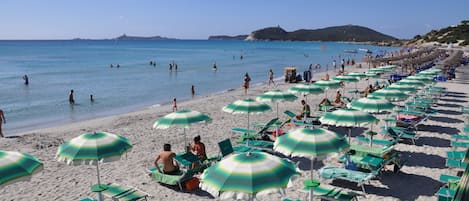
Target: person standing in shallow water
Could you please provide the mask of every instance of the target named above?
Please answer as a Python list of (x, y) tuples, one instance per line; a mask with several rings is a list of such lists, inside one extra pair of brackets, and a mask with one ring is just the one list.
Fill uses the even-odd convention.
[(195, 95), (195, 87), (193, 84), (191, 87), (191, 92), (193, 98)]
[(74, 99), (74, 92), (73, 88), (70, 92), (69, 97), (69, 102), (72, 106), (75, 102)]
[(7, 123), (6, 122), (6, 121), (3, 110), (0, 109), (0, 137), (3, 138), (4, 136), (2, 132), (2, 125)]
[(177, 111), (177, 106), (176, 97), (174, 97), (173, 100), (173, 112)]
[(275, 83), (273, 79), (274, 79), (274, 74), (272, 69), (270, 69), (269, 72), (269, 81), (268, 85), (270, 86), (271, 82), (275, 87)]
[(24, 75), (23, 77), (24, 83), (25, 85), (29, 85), (29, 79), (27, 75)]
[(245, 95), (247, 95), (247, 92), (249, 88), (249, 83), (251, 80), (251, 79), (248, 73), (246, 72), (244, 80), (243, 86), (245, 90)]

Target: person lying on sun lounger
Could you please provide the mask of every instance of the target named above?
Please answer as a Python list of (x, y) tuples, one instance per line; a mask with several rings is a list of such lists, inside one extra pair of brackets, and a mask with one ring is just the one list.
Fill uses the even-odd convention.
[(324, 105), (329, 106), (334, 106), (341, 107), (345, 105), (345, 103), (341, 100), (341, 96), (342, 96), (340, 92), (341, 91), (337, 91), (334, 101), (335, 102), (332, 102), (326, 98), (323, 99), (319, 104), (320, 107)]
[[(163, 150), (157, 157), (154, 163), (159, 172), (170, 175), (173, 175), (179, 173), (179, 168), (178, 164), (174, 161), (174, 157), (177, 155), (175, 153), (171, 151), (171, 145), (169, 144), (164, 144), (163, 149)], [(158, 166), (158, 161), (160, 160), (162, 161), (163, 169), (162, 171), (159, 165)]]

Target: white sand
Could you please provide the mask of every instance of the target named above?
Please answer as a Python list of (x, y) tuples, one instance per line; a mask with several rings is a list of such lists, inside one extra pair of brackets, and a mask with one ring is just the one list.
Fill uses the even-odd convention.
[[(207, 192), (199, 191), (191, 193), (183, 193), (154, 182), (145, 172), (148, 167), (152, 166), (155, 156), (162, 148), (163, 143), (171, 143), (175, 152), (183, 151), (183, 140), (182, 129), (174, 128), (163, 130), (155, 130), (151, 128), (155, 120), (164, 115), (171, 112), (171, 106), (164, 105), (160, 107), (147, 108), (136, 112), (32, 131), (20, 138), (6, 139), (0, 139), (0, 149), (5, 150), (25, 152), (37, 156), (44, 164), (44, 170), (33, 177), (31, 181), (12, 184), (0, 189), (0, 200), (77, 200), (86, 196), (98, 197), (90, 191), (89, 187), (96, 183), (96, 170), (94, 166), (69, 166), (56, 161), (55, 156), (58, 145), (85, 132), (104, 131), (120, 134), (128, 138), (134, 145), (133, 149), (119, 161), (100, 165), (101, 179), (104, 183), (112, 182), (136, 187), (151, 194), (150, 200), (214, 200)], [(466, 85), (448, 82), (440, 85), (448, 87), (448, 91), (462, 93), (452, 97), (443, 97), (438, 108), (441, 112), (426, 122), (420, 127), (422, 136), (415, 145), (408, 144), (397, 144), (396, 149), (403, 152), (403, 156), (410, 156), (409, 161), (399, 174), (395, 174), (390, 171), (383, 173), (379, 180), (373, 180), (370, 184), (365, 186), (368, 194), (359, 200), (435, 200), (434, 194), (438, 189), (440, 185), (438, 178), (441, 173), (449, 173), (456, 174), (456, 170), (450, 170), (445, 167), (445, 152), (449, 150), (450, 135), (457, 133), (463, 126), (459, 105), (467, 105)], [(215, 96), (201, 97), (179, 104), (179, 108), (191, 109), (209, 114), (213, 119), (212, 123), (193, 126), (187, 133), (187, 139), (191, 139), (197, 135), (201, 135), (202, 141), (206, 144), (208, 155), (212, 156), (218, 153), (217, 142), (232, 136), (230, 129), (234, 127), (246, 127), (246, 115), (233, 115), (221, 111), (222, 107), (233, 101), (246, 97), (240, 88), (231, 92)], [(304, 172), (301, 179), (295, 181), (292, 188), (287, 189), (287, 197), (305, 199), (307, 194), (300, 191), (303, 179), (309, 177), (310, 161), (303, 159), (294, 159), (300, 162), (299, 166)], [(251, 115), (251, 121), (264, 122), (275, 116), (275, 110), (261, 115)], [(294, 102), (280, 104), (280, 111), (287, 109), (298, 112), (301, 98)], [(337, 181), (331, 184), (361, 193), (360, 188), (352, 183)], [(270, 89), (266, 86), (259, 86), (249, 91), (248, 97), (254, 97)], [(324, 95), (308, 96), (308, 102), (317, 104)], [(269, 195), (259, 200), (282, 200), (280, 195)], [(286, 89), (294, 85), (281, 82), (276, 88)], [(314, 168), (316, 170), (323, 166), (323, 162), (317, 162)], [(360, 89), (364, 88), (367, 82), (362, 80), (359, 84)], [(286, 119), (285, 115), (281, 114), (281, 120)], [(313, 79), (317, 80), (319, 75), (315, 74)], [(347, 84), (348, 89), (355, 84)], [(334, 93), (330, 90), (331, 98)], [(344, 131), (338, 128), (339, 133)], [(327, 180), (322, 182), (331, 183)]]

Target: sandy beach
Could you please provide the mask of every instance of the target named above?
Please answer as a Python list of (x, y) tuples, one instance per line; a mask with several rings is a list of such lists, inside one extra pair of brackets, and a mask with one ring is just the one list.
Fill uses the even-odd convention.
[[(12, 184), (0, 189), (0, 200), (77, 200), (88, 196), (97, 198), (97, 194), (90, 192), (90, 186), (96, 183), (96, 166), (70, 166), (56, 161), (55, 156), (58, 145), (86, 132), (105, 131), (122, 135), (129, 139), (133, 145), (132, 150), (123, 156), (121, 160), (100, 165), (101, 181), (105, 183), (114, 183), (136, 187), (150, 194), (149, 200), (218, 200), (204, 191), (182, 192), (159, 184), (151, 179), (145, 170), (153, 165), (155, 156), (160, 152), (164, 143), (171, 143), (175, 152), (183, 151), (184, 139), (181, 128), (172, 128), (164, 130), (152, 130), (152, 125), (158, 118), (171, 112), (171, 105), (163, 105), (159, 107), (151, 107), (130, 113), (85, 121), (23, 133), (21, 137), (0, 139), (0, 149), (4, 150), (25, 152), (35, 156), (44, 162), (44, 170), (32, 177), (31, 181)], [(358, 200), (436, 200), (435, 193), (442, 184), (437, 180), (442, 173), (456, 174), (458, 170), (451, 170), (445, 166), (446, 151), (450, 150), (451, 135), (459, 133), (464, 125), (463, 117), (460, 111), (460, 106), (467, 105), (468, 100), (466, 81), (457, 79), (436, 85), (446, 87), (448, 94), (440, 99), (436, 107), (438, 112), (418, 127), (421, 136), (414, 146), (411, 142), (400, 143), (394, 146), (408, 161), (397, 175), (391, 171), (386, 171), (376, 179), (365, 185), (367, 192), (366, 196), (354, 183), (339, 181), (331, 182), (327, 180), (321, 181), (364, 195)], [(241, 88), (221, 94), (199, 97), (178, 104), (178, 109), (189, 109), (206, 113), (214, 119), (211, 123), (196, 125), (187, 130), (187, 140), (199, 134), (207, 148), (208, 155), (213, 156), (219, 153), (217, 143), (223, 139), (237, 137), (229, 130), (234, 127), (246, 127), (246, 115), (235, 115), (223, 112), (222, 107), (238, 99), (253, 98), (274, 88), (285, 90), (295, 85), (279, 81), (276, 87), (264, 85), (253, 87), (246, 96)], [(287, 189), (286, 197), (305, 200), (307, 194), (301, 190), (303, 179), (309, 178), (310, 165), (308, 160), (300, 158), (293, 158), (303, 172), (300, 179), (296, 180), (293, 187)], [(281, 112), (287, 109), (298, 113), (301, 108), (300, 101), (304, 98), (300, 97), (295, 101), (279, 105), (281, 121), (287, 119)], [(257, 115), (251, 115), (251, 122), (266, 122), (275, 116), (275, 106), (272, 111)], [(309, 104), (315, 109), (324, 95), (309, 96), (307, 99)], [(332, 163), (334, 157), (318, 162), (314, 165), (315, 172), (325, 164)], [(286, 198), (276, 194), (263, 197), (259, 200), (279, 200)], [(357, 69), (347, 66), (347, 72), (364, 72), (367, 68)], [(353, 136), (359, 135), (369, 127), (354, 130)], [(325, 72), (314, 74), (314, 81), (324, 77)], [(363, 80), (358, 83), (358, 88), (362, 90), (368, 83)], [(354, 84), (346, 84), (344, 91), (354, 88)], [(337, 127), (335, 131), (345, 134), (345, 130)], [(333, 96), (335, 90), (329, 90), (329, 99)], [(375, 129), (384, 124), (382, 120)], [(331, 78), (336, 73), (330, 72)], [(344, 96), (352, 96), (345, 92)], [(381, 134), (375, 138), (383, 138)], [(314, 178), (320, 178), (315, 173)], [(462, 71), (463, 67), (457, 70)]]

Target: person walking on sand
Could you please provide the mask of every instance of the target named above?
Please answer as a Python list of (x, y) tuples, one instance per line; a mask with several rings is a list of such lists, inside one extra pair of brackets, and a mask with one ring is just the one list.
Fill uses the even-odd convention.
[(70, 92), (69, 97), (69, 102), (72, 106), (75, 102), (74, 99), (74, 92), (73, 88)]
[(345, 59), (342, 59), (341, 62), (342, 73), (345, 73), (344, 69), (345, 67)]
[(23, 77), (24, 83), (25, 85), (29, 85), (29, 79), (27, 75), (24, 75)]
[(246, 72), (244, 80), (243, 86), (245, 90), (245, 95), (247, 95), (247, 92), (249, 88), (249, 83), (251, 80), (251, 79), (248, 73)]
[(275, 87), (275, 83), (273, 79), (274, 79), (274, 74), (272, 69), (270, 69), (269, 72), (269, 81), (268, 85), (270, 86), (271, 82)]
[(6, 118), (5, 118), (3, 110), (0, 109), (0, 137), (3, 138), (4, 136), (2, 132), (2, 124), (6, 124)]
[(195, 95), (195, 89), (194, 85), (192, 85), (191, 90), (192, 97), (196, 96)]
[(335, 72), (337, 65), (336, 64), (336, 60), (333, 60), (333, 63), (332, 64)]
[[(175, 153), (171, 151), (171, 145), (169, 144), (164, 144), (163, 147), (163, 151), (159, 153), (157, 157), (154, 162), (154, 164), (157, 169), (160, 173), (171, 175), (175, 175), (179, 173), (179, 167), (174, 158), (176, 155)], [(162, 163), (162, 170), (160, 167), (158, 163), (161, 159)]]
[(176, 97), (174, 97), (173, 100), (173, 112), (177, 111), (177, 104)]

